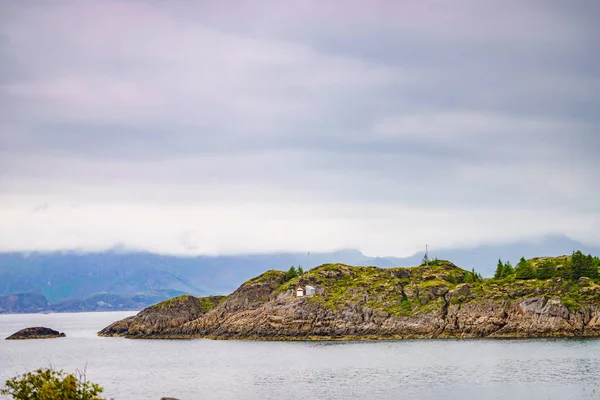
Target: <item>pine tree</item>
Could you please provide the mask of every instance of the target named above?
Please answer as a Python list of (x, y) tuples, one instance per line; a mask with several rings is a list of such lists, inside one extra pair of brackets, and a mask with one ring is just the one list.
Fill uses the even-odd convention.
[(300, 265), (298, 268), (298, 276), (302, 276), (304, 273), (304, 271), (302, 267)]
[(571, 267), (572, 279), (577, 280), (582, 277), (596, 278), (598, 275), (598, 271), (595, 265), (594, 259), (592, 255), (585, 256), (580, 250), (576, 250), (578, 251), (573, 252), (571, 259)]
[(523, 257), (522, 257), (515, 269), (517, 279), (532, 279), (536, 277), (536, 273), (535, 269), (532, 264)]
[(497, 268), (494, 275), (494, 279), (501, 279), (505, 277), (505, 270), (504, 265), (501, 259), (498, 260)]
[(586, 256), (585, 261), (585, 268), (586, 276), (593, 279), (598, 278), (598, 268), (596, 264), (595, 259), (595, 258), (590, 254)]
[(547, 259), (548, 260), (544, 260), (540, 266), (537, 271), (537, 278), (541, 280), (549, 279), (554, 277), (556, 273), (556, 267), (555, 263), (551, 260)]
[(503, 277), (507, 277), (513, 274), (514, 274), (514, 269), (512, 265), (508, 260), (504, 265), (504, 268)]
[(296, 266), (291, 266), (289, 270), (286, 273), (285, 280), (287, 281), (292, 279), (298, 276), (298, 272), (295, 267)]

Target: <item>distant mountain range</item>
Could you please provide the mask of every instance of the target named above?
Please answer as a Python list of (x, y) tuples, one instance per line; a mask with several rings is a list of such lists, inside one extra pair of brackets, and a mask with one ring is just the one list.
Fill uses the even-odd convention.
[[(32, 253), (0, 253), (0, 296), (19, 294), (42, 295), (45, 300), (38, 297), (22, 296), (23, 302), (32, 302), (35, 306), (16, 307), (17, 300), (0, 297), (0, 312), (23, 312), (29, 309), (56, 311), (92, 311), (98, 309), (138, 309), (184, 292), (197, 296), (229, 293), (245, 281), (269, 269), (285, 270), (294, 265), (302, 265), (306, 270), (309, 263), (308, 253), (280, 253), (245, 255), (211, 256), (169, 256), (143, 252), (127, 252), (110, 250), (96, 253), (68, 252)], [(600, 248), (587, 246), (564, 236), (557, 235), (544, 237), (534, 241), (492, 245), (484, 245), (471, 248), (431, 249), (430, 258), (447, 259), (466, 269), (474, 268), (484, 276), (492, 276), (499, 258), (516, 263), (520, 257), (553, 256), (568, 254), (579, 249), (587, 253), (600, 254)], [(343, 263), (351, 265), (371, 265), (380, 267), (413, 266), (421, 263), (424, 251), (407, 258), (389, 257), (369, 257), (356, 250), (343, 250), (329, 253), (310, 253), (310, 263), (311, 267), (327, 263)], [(14, 304), (10, 308), (1, 304)], [(48, 304), (42, 307), (44, 301)]]
[(128, 295), (121, 295), (113, 293), (99, 293), (81, 300), (77, 299), (68, 299), (54, 303), (50, 303), (46, 297), (38, 293), (22, 293), (0, 296), (0, 314), (5, 313), (33, 313), (66, 312), (107, 311), (116, 311), (139, 310), (148, 306), (170, 298), (184, 294), (183, 292), (162, 290)]

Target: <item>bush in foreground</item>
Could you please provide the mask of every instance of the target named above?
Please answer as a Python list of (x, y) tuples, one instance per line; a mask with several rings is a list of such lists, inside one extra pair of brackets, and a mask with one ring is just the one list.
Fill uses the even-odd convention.
[(104, 389), (97, 384), (87, 381), (84, 374), (79, 374), (78, 378), (73, 374), (67, 374), (61, 370), (57, 371), (51, 368), (41, 369), (41, 368), (32, 372), (28, 372), (22, 375), (17, 376), (6, 381), (6, 387), (0, 390), (0, 394), (10, 396), (16, 400), (103, 400), (98, 396)]

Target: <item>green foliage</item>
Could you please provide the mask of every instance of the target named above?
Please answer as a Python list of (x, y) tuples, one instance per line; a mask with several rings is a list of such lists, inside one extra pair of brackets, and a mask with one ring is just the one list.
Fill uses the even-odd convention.
[(66, 374), (61, 370), (57, 371), (50, 368), (45, 369), (38, 369), (33, 372), (28, 372), (22, 375), (14, 377), (6, 381), (6, 387), (0, 390), (0, 394), (11, 397), (16, 400), (102, 400), (98, 396), (104, 389), (98, 385), (87, 381), (84, 374), (79, 374), (78, 378), (73, 374)]
[(572, 279), (577, 280), (582, 277), (597, 278), (598, 274), (597, 262), (592, 255), (584, 255), (580, 250), (573, 252), (571, 259)]
[(473, 278), (473, 282), (479, 282), (483, 281), (483, 278), (481, 274), (476, 272), (474, 268), (472, 268), (471, 274)]
[(555, 277), (556, 273), (556, 265), (554, 261), (550, 259), (546, 259), (541, 263), (537, 270), (537, 278), (541, 280), (549, 279)]
[[(421, 313), (438, 312), (446, 300), (444, 293), (457, 289), (457, 284), (469, 282), (469, 289), (464, 295), (457, 292), (451, 296), (451, 304), (466, 304), (483, 300), (505, 301), (509, 298), (524, 298), (534, 296), (544, 296), (548, 298), (559, 298), (573, 307), (589, 304), (600, 304), (600, 286), (593, 280), (585, 285), (576, 285), (570, 278), (563, 281), (564, 286), (557, 287), (557, 281), (551, 279), (537, 280), (538, 273), (551, 275), (554, 266), (557, 275), (567, 262), (570, 257), (542, 258), (529, 260), (521, 259), (515, 272), (510, 263), (502, 262), (502, 279), (484, 279), (473, 269), (469, 271), (457, 267), (445, 260), (438, 260), (439, 265), (432, 265), (435, 261), (429, 260), (430, 265), (407, 268), (354, 267), (341, 264), (324, 264), (305, 272), (301, 282), (320, 288), (321, 293), (305, 300), (313, 305), (337, 312), (348, 310), (355, 310), (357, 303), (375, 312), (385, 313), (398, 317), (405, 317)], [(283, 283), (276, 289), (276, 293), (283, 293), (294, 289), (299, 282), (299, 277)], [(543, 265), (546, 258), (552, 263), (547, 267)], [(295, 297), (289, 297), (290, 302), (296, 301)]]
[(472, 283), (484, 281), (482, 275), (476, 272), (475, 273), (474, 267), (471, 272), (466, 272), (464, 276), (464, 282), (467, 283)]
[(512, 265), (508, 260), (504, 265), (504, 268), (503, 277), (507, 277), (514, 274), (515, 272), (515, 271)]
[(501, 279), (504, 277), (504, 273), (505, 269), (504, 270), (504, 265), (501, 259), (498, 260), (497, 268), (494, 275), (494, 279)]
[(561, 265), (557, 265), (555, 276), (559, 277), (566, 280), (570, 280), (572, 277), (572, 272), (571, 263), (569, 259), (564, 259)]
[(446, 280), (450, 283), (454, 285), (458, 284), (457, 283), (457, 280), (455, 274), (451, 272), (450, 272), (447, 276)]
[(285, 277), (285, 281), (288, 281), (295, 278), (299, 275), (297, 270), (296, 270), (295, 266), (291, 266), (289, 270), (286, 272)]
[(496, 270), (494, 275), (494, 279), (503, 279), (513, 274), (514, 274), (514, 270), (510, 262), (503, 263), (501, 259), (499, 259), (498, 262)]
[(466, 274), (465, 272), (464, 281), (466, 283), (473, 283), (474, 281), (474, 275), (468, 272)]
[(298, 275), (299, 277), (303, 275), (304, 275), (304, 271), (302, 267), (300, 266), (299, 265), (297, 272), (298, 270)]
[(522, 257), (517, 265), (515, 269), (517, 279), (524, 279), (522, 280), (530, 279), (534, 279), (536, 276), (536, 271), (534, 266), (528, 261), (523, 257)]

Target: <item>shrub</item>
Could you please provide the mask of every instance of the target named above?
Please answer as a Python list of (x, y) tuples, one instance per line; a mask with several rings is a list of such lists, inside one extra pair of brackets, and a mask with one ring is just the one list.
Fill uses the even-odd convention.
[(446, 280), (450, 283), (455, 285), (456, 283), (457, 285), (457, 280), (455, 274), (451, 272), (447, 275)]
[(0, 390), (0, 394), (10, 396), (16, 400), (102, 400), (98, 396), (104, 389), (95, 383), (87, 381), (84, 374), (79, 374), (78, 378), (73, 374), (66, 374), (61, 370), (57, 371), (51, 368), (39, 369), (12, 378), (6, 381), (6, 387)]

